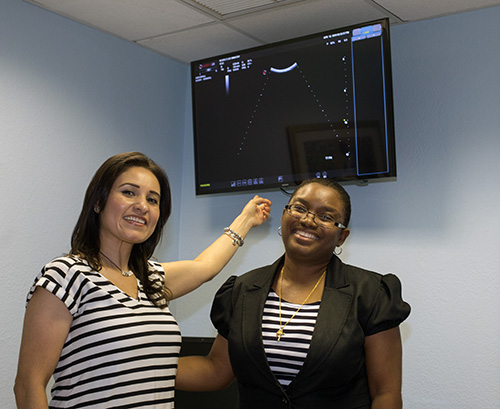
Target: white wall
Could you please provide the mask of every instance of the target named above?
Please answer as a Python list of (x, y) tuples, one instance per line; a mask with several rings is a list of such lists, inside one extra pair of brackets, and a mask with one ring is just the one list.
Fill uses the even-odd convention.
[[(353, 199), (352, 233), (344, 248), (343, 261), (384, 272), (393, 271), (403, 280), (405, 298), (410, 302), (414, 310), (403, 327), (404, 345), (404, 393), (406, 409), (454, 409), (499, 408), (500, 392), (499, 323), (500, 223), (496, 206), (500, 199), (499, 170), (500, 84), (497, 78), (500, 65), (499, 33), (500, 7), (392, 28), (392, 41), (398, 164), (399, 174), (396, 182), (372, 184), (366, 187), (346, 186)], [(26, 292), (38, 270), (47, 260), (68, 250), (69, 238), (81, 205), (84, 190), (97, 166), (113, 153), (136, 149), (149, 154), (167, 170), (173, 186), (174, 210), (159, 256), (162, 260), (193, 257), (215, 238), (250, 197), (251, 193), (194, 197), (191, 115), (187, 67), (104, 34), (52, 14), (18, 0), (0, 1), (0, 168), (3, 222), (0, 228), (1, 324), (0, 329), (0, 400), (3, 408), (15, 408), (12, 393)], [(283, 251), (276, 229), (286, 197), (277, 191), (265, 192), (274, 204), (271, 222), (251, 232), (247, 242), (220, 277), (171, 305), (185, 335), (215, 335), (207, 316), (213, 294), (226, 277), (272, 261)]]

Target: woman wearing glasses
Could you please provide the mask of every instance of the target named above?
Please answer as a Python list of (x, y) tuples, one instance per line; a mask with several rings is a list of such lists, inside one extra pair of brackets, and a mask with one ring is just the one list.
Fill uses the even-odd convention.
[(293, 194), (281, 217), (281, 233), (286, 253), (272, 265), (259, 268), (239, 277), (230, 277), (217, 293), (212, 309), (211, 318), (219, 333), (208, 357), (187, 357), (180, 360), (176, 388), (188, 390), (211, 390), (225, 387), (236, 377), (239, 385), (240, 409), (294, 408), (307, 409), (327, 408), (344, 409), (350, 408), (391, 409), (401, 408), (402, 349), (399, 325), (410, 314), (410, 306), (402, 300), (400, 280), (394, 275), (382, 275), (345, 264), (338, 258), (339, 250), (349, 235), (350, 199), (346, 191), (332, 180), (312, 179), (302, 183)]

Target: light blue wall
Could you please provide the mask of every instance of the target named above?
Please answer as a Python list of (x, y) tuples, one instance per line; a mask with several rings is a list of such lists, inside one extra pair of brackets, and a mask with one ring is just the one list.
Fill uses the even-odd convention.
[(187, 67), (139, 47), (76, 23), (18, 0), (1, 0), (0, 5), (0, 144), (1, 212), (3, 221), (0, 225), (0, 307), (2, 324), (0, 328), (0, 406), (7, 409), (14, 408), (12, 388), (16, 369), (26, 293), (39, 269), (50, 259), (68, 251), (70, 236), (80, 210), (85, 189), (98, 166), (108, 157), (119, 152), (139, 150), (149, 155), (167, 170), (173, 188), (174, 212), (161, 248), (158, 252), (162, 259), (177, 259), (178, 241), (175, 233), (179, 230), (182, 183), (182, 157), (189, 72)]
[[(344, 261), (382, 272), (394, 272), (403, 280), (405, 297), (412, 305), (413, 313), (402, 328), (404, 343), (404, 393), (406, 409), (454, 409), (497, 408), (500, 397), (500, 363), (498, 343), (500, 336), (500, 220), (497, 209), (500, 198), (499, 170), (500, 138), (500, 83), (497, 79), (500, 62), (500, 7), (487, 10), (392, 27), (392, 42), (397, 148), (399, 174), (396, 182), (372, 184), (366, 187), (346, 186), (353, 200), (352, 232), (342, 255)], [(0, 303), (2, 314), (0, 392), (2, 407), (15, 408), (11, 390), (15, 373), (26, 291), (42, 264), (68, 249), (69, 237), (80, 208), (83, 191), (97, 166), (113, 153), (135, 149), (150, 155), (166, 169), (173, 185), (174, 213), (158, 255), (162, 260), (193, 257), (219, 235), (252, 194), (238, 194), (198, 197), (194, 195), (192, 136), (188, 67), (17, 0), (3, 0), (0, 4), (0, 166), (3, 222), (0, 229), (1, 278)], [(214, 335), (208, 316), (213, 294), (226, 277), (272, 261), (281, 254), (282, 246), (276, 230), (286, 197), (275, 191), (265, 193), (274, 203), (271, 222), (251, 232), (245, 244), (221, 275), (211, 282), (171, 305), (185, 335)]]
[[(344, 261), (382, 272), (394, 272), (401, 278), (405, 297), (413, 307), (412, 315), (402, 326), (404, 342), (404, 396), (406, 409), (444, 409), (498, 408), (500, 399), (500, 360), (498, 344), (500, 337), (500, 220), (498, 213), (500, 193), (500, 83), (498, 79), (500, 63), (500, 6), (482, 11), (392, 27), (392, 45), (398, 172), (397, 182), (371, 184), (365, 187), (347, 186), (353, 202), (351, 233), (341, 257)], [(215, 335), (208, 318), (212, 295), (229, 275), (242, 273), (253, 267), (271, 262), (281, 254), (282, 246), (276, 231), (286, 197), (277, 191), (265, 194), (275, 203), (269, 224), (251, 232), (246, 245), (219, 277), (174, 304), (184, 335)], [(194, 194), (192, 144), (189, 136), (185, 142), (183, 209), (180, 249), (182, 257), (190, 257), (209, 243), (208, 232), (215, 237), (230, 220), (230, 215), (248, 200), (249, 194), (227, 195), (196, 198)]]

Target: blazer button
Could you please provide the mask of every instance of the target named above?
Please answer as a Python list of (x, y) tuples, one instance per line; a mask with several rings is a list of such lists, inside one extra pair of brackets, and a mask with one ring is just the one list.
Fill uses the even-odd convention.
[(288, 405), (289, 402), (287, 398), (286, 397), (282, 397), (282, 402), (287, 405)]

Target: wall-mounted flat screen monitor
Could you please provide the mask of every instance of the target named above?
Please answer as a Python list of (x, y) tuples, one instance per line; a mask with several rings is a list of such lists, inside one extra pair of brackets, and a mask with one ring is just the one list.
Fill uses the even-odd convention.
[(254, 48), (243, 50), (192, 62), (191, 67), (195, 160), (196, 194), (204, 194), (250, 190), (258, 191), (270, 188), (293, 186), (310, 177), (331, 178), (338, 181), (366, 181), (396, 177), (396, 170), (389, 23), (388, 19), (382, 19)]

